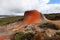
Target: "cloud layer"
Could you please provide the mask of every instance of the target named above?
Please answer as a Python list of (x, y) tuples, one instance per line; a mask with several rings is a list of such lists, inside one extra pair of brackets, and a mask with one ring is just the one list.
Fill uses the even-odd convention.
[[(43, 13), (48, 13), (46, 14), (51, 13), (60, 13), (60, 4), (48, 4), (44, 5), (40, 5), (37, 10), (41, 11)], [(40, 8), (39, 9), (39, 7), (40, 7)]]
[(60, 11), (60, 4), (47, 4), (51, 1), (49, 0), (0, 0), (0, 15), (23, 15), (25, 13), (23, 12), (27, 10), (31, 10), (35, 9), (43, 13), (56, 13)]

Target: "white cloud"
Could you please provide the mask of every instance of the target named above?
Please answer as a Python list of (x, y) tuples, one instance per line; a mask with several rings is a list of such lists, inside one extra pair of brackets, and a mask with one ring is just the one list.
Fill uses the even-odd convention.
[(40, 4), (46, 4), (51, 1), (49, 0), (39, 0)]
[(47, 13), (58, 12), (60, 11), (60, 3), (59, 5), (57, 4), (48, 4), (50, 0), (0, 0), (0, 15), (23, 15), (24, 11), (28, 10), (32, 10), (35, 9), (43, 13)]
[[(38, 10), (43, 13), (60, 13), (60, 4), (47, 4), (45, 5), (40, 5), (37, 10)], [(39, 9), (39, 7), (40, 7), (40, 8)]]
[(27, 10), (30, 10), (35, 9), (41, 4), (45, 4), (49, 2), (49, 0), (0, 0), (0, 15), (12, 15), (23, 12)]
[(46, 11), (49, 13), (60, 13), (60, 4), (50, 4), (49, 6), (48, 4), (49, 9)]

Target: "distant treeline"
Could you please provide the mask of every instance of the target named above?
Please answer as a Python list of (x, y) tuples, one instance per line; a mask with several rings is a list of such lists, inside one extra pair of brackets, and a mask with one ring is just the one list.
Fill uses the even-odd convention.
[(60, 20), (60, 13), (54, 13), (50, 14), (44, 14), (47, 19), (52, 20)]

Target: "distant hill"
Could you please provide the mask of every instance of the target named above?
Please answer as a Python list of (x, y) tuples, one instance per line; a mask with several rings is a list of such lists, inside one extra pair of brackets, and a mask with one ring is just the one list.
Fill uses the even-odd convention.
[(0, 19), (1, 18), (13, 17), (17, 15), (0, 15)]
[(47, 19), (52, 20), (60, 20), (60, 13), (54, 13), (50, 14), (44, 14)]

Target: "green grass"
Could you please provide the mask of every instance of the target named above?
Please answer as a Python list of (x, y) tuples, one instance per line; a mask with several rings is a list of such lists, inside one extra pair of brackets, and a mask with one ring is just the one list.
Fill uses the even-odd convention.
[(15, 16), (17, 17), (12, 17), (4, 18), (0, 18), (0, 25), (4, 25), (15, 22), (22, 20), (23, 20), (23, 16)]

